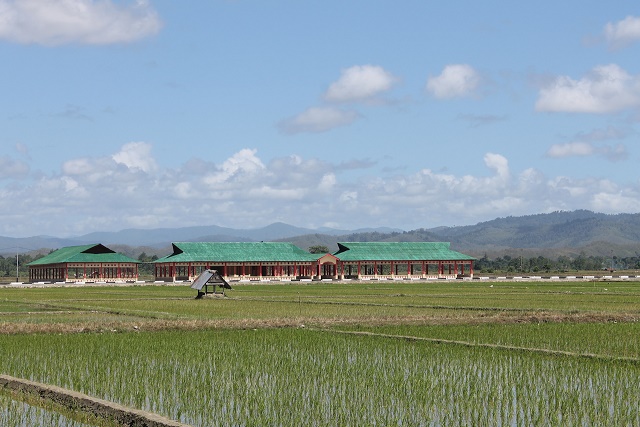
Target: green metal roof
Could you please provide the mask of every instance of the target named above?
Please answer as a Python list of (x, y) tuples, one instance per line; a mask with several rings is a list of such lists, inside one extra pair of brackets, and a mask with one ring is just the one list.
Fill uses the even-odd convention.
[(27, 264), (28, 266), (45, 265), (65, 263), (137, 263), (140, 262), (121, 254), (117, 253), (101, 244), (92, 244), (90, 245), (73, 246), (61, 248), (43, 257)]
[(334, 255), (343, 261), (417, 261), (428, 260), (449, 261), (474, 260), (475, 258), (450, 249), (450, 243), (446, 242), (346, 242), (344, 243), (338, 243), (339, 249)]
[(202, 262), (206, 261), (217, 262), (306, 262), (317, 260), (321, 255), (317, 254), (311, 254), (290, 243), (282, 242), (178, 242), (173, 244), (173, 253), (155, 261), (156, 263), (175, 262)]

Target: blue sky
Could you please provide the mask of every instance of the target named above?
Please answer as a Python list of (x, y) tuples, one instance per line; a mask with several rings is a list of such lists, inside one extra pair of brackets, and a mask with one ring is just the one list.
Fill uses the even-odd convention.
[(303, 227), (327, 226), (347, 229), (382, 226), (409, 229), (471, 224), (499, 217), (579, 209), (609, 213), (640, 212), (640, 7), (636, 1), (444, 2), (416, 1), (216, 1), (181, 2), (166, 0), (0, 0), (0, 235), (19, 237), (38, 235), (73, 236), (93, 231), (207, 225), (253, 228), (280, 221)]

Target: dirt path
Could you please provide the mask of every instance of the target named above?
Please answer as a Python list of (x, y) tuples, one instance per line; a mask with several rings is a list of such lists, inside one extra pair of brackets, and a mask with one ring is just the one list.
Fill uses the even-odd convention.
[(11, 392), (16, 396), (25, 395), (29, 397), (51, 402), (73, 411), (78, 411), (128, 427), (191, 427), (186, 424), (180, 423), (152, 413), (123, 406), (116, 403), (92, 397), (84, 394), (54, 386), (13, 377), (6, 375), (0, 375), (0, 387)]

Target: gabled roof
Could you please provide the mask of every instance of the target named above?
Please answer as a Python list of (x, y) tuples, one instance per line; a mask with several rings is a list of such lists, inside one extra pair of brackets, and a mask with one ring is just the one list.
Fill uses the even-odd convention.
[(43, 265), (66, 263), (92, 263), (96, 262), (109, 263), (138, 263), (140, 262), (121, 254), (117, 253), (101, 244), (93, 244), (87, 245), (73, 246), (61, 248), (41, 258), (27, 264), (28, 266)]
[(174, 262), (202, 262), (206, 261), (217, 262), (301, 262), (317, 261), (319, 254), (311, 254), (290, 243), (282, 242), (177, 242), (173, 244), (173, 253), (155, 261), (155, 263)]
[(415, 261), (429, 260), (448, 261), (474, 260), (475, 258), (450, 249), (450, 243), (446, 242), (346, 242), (344, 243), (338, 243), (339, 249), (334, 255), (342, 261)]
[[(228, 282), (215, 270), (205, 270), (198, 275), (190, 287), (199, 291), (208, 283), (214, 284), (214, 286), (218, 285), (225, 289), (232, 289)], [(205, 290), (206, 293), (206, 287)]]

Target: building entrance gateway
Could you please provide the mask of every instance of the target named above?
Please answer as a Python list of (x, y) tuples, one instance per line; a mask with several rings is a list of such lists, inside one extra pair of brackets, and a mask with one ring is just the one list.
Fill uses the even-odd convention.
[(338, 273), (339, 259), (331, 254), (326, 254), (322, 256), (317, 260), (318, 272), (317, 277), (321, 279), (338, 279)]

